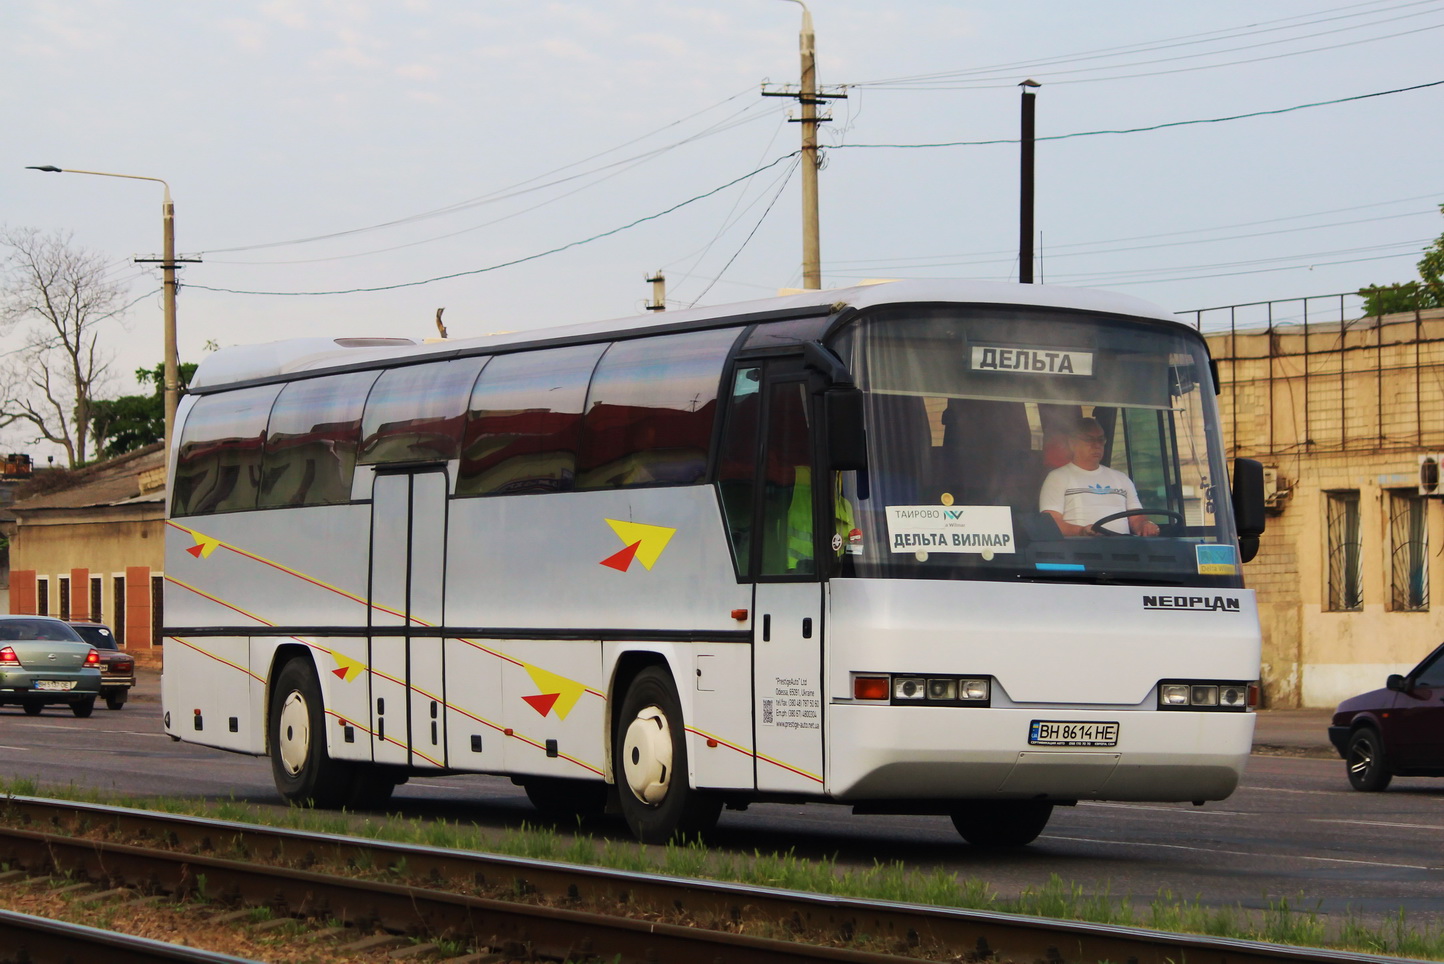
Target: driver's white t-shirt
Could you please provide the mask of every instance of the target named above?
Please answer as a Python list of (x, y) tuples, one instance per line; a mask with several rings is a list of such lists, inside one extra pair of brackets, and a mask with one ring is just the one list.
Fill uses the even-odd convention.
[[(1058, 511), (1066, 522), (1081, 526), (1091, 525), (1099, 519), (1124, 510), (1142, 508), (1134, 484), (1126, 475), (1104, 465), (1090, 472), (1072, 462), (1051, 471), (1045, 479), (1040, 491), (1039, 511)], [(1129, 520), (1124, 518), (1107, 523), (1105, 528), (1125, 535), (1130, 533)]]

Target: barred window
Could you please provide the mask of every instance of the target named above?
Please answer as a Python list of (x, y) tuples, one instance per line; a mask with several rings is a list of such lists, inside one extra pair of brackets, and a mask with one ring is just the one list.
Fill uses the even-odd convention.
[(1356, 611), (1362, 608), (1362, 558), (1360, 532), (1360, 504), (1358, 491), (1327, 493), (1328, 579), (1328, 594), (1327, 607), (1329, 611)]
[(1429, 581), (1427, 543), (1427, 499), (1411, 492), (1393, 492), (1390, 501), (1391, 590), (1390, 609), (1397, 611), (1427, 611), (1429, 607)]

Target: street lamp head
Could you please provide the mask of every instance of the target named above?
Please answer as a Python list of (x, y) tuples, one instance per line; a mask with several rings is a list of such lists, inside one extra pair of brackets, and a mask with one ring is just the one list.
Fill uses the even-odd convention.
[(1041, 86), (1040, 82), (1038, 82), (1032, 79), (1028, 79), (1019, 83), (1018, 86), (1028, 88), (1036, 88)]
[(52, 165), (46, 165), (44, 166), (27, 166), (27, 169), (32, 169), (45, 172), (58, 173), (63, 173), (62, 169)]

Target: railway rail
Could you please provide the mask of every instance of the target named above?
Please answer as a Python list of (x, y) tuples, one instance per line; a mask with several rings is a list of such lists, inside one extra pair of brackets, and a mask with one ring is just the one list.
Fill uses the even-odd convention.
[(338, 920), (355, 927), (465, 941), (518, 959), (607, 960), (653, 964), (658, 961), (773, 962), (831, 961), (879, 964), (919, 959), (1074, 962), (1133, 961), (1143, 964), (1270, 964), (1335, 961), (1399, 961), (1403, 959), (930, 906), (859, 900), (727, 883), (662, 877), (614, 870), (31, 797), (0, 799), (0, 862), (35, 873), (57, 874), (184, 897), (200, 893), (227, 904), (266, 906), (279, 916)]

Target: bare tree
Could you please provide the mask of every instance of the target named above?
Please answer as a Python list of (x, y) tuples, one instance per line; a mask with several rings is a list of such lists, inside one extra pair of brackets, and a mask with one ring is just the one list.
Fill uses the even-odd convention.
[(75, 247), (69, 233), (43, 234), (32, 227), (0, 231), (0, 269), (0, 332), (15, 333), (21, 347), (6, 353), (0, 368), (0, 387), (4, 392), (0, 413), (0, 429), (15, 425), (38, 432), (33, 442), (48, 441), (64, 448), (72, 468), (85, 462), (92, 401), (109, 364), (97, 346), (98, 325), (114, 314), (122, 294), (121, 288), (106, 280), (106, 262), (101, 255)]

